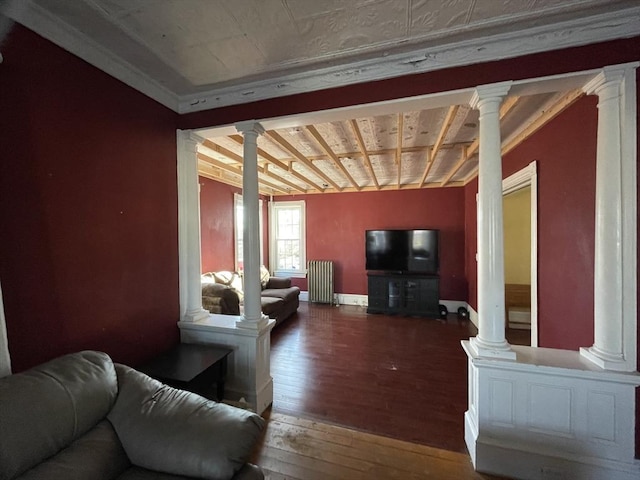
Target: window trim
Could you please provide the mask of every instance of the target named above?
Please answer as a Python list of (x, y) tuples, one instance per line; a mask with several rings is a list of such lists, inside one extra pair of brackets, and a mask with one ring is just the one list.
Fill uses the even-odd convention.
[[(306, 278), (307, 272), (306, 249), (306, 205), (303, 199), (298, 201), (290, 201), (270, 202), (269, 207), (269, 247), (270, 253), (269, 258), (270, 266), (270, 270), (274, 276), (279, 277)], [(296, 206), (300, 211), (300, 228), (299, 232), (301, 245), (300, 246), (300, 257), (301, 268), (298, 270), (284, 269), (277, 269), (277, 240), (276, 236), (277, 220), (277, 210), (282, 209), (289, 209)]]

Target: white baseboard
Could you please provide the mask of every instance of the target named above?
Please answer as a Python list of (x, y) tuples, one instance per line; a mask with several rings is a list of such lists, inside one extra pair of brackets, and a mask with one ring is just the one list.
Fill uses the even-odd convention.
[[(352, 305), (366, 307), (368, 306), (368, 296), (365, 294), (352, 294), (336, 293), (334, 295), (335, 305)], [(440, 300), (440, 303), (446, 306), (450, 313), (456, 313), (459, 307), (463, 307), (471, 311), (467, 302), (455, 300)], [(308, 301), (308, 291), (301, 291), (299, 299), (302, 301)], [(477, 325), (476, 322), (473, 323)]]
[(469, 312), (469, 318), (472, 323), (478, 328), (479, 324), (478, 319), (478, 313), (473, 308), (468, 305), (467, 304), (467, 308)]
[[(368, 296), (360, 294), (343, 294), (336, 293), (334, 296), (334, 303), (336, 306), (343, 305), (368, 306)], [(299, 300), (308, 302), (308, 291), (301, 291)]]

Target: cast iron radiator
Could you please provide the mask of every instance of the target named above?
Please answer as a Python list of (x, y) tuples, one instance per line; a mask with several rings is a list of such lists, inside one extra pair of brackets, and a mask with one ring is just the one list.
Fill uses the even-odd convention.
[(309, 302), (324, 303), (333, 304), (334, 284), (334, 268), (333, 261), (323, 260), (310, 260), (308, 263), (308, 284)]

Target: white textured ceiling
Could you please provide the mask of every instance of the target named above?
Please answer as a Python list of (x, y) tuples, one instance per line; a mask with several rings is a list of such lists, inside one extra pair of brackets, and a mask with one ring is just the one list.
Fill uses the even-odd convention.
[[(636, 0), (9, 0), (0, 0), (1, 12), (176, 111), (183, 113), (444, 68), (640, 34), (640, 2)], [(285, 127), (277, 126), (259, 138), (261, 191), (266, 194), (306, 193), (413, 188), (462, 185), (477, 174), (477, 115), (463, 95), (443, 105), (381, 111), (311, 121), (297, 120)], [(577, 85), (543, 91), (510, 92), (510, 107), (502, 117), (503, 153), (525, 137), (532, 121), (542, 124), (553, 117), (544, 113), (564, 109), (577, 97), (565, 101)], [(200, 174), (233, 184), (241, 183), (242, 147), (228, 132), (200, 131), (207, 143), (201, 146)]]
[(638, 0), (3, 0), (0, 7), (6, 14), (178, 111), (190, 111), (403, 74), (432, 70), (450, 65), (488, 60), (637, 34), (640, 29), (640, 7)]

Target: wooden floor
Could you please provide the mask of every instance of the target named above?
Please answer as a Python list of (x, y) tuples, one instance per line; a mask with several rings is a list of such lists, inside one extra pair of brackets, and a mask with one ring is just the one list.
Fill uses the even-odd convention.
[(474, 471), (467, 455), (374, 435), (314, 421), (272, 412), (262, 439), (251, 461), (261, 466), (268, 480), (348, 480), (405, 479), (410, 480), (427, 479), (450, 480), (486, 480), (498, 478), (479, 474)]
[[(262, 467), (268, 480), (363, 479), (425, 479), (487, 480), (498, 478), (474, 472), (464, 442), (463, 416), (467, 405), (467, 375), (466, 358), (459, 341), (476, 335), (477, 331), (471, 322), (451, 315), (445, 320), (438, 320), (366, 314), (365, 307), (313, 305), (302, 302), (298, 314), (272, 330), (271, 372), (274, 380), (274, 403), (265, 414), (269, 422), (252, 460)], [(506, 334), (511, 343), (527, 343), (529, 332), (516, 331)]]
[(314, 419), (371, 433), (457, 452), (465, 452), (463, 419), (467, 406), (467, 360), (459, 341), (477, 334), (472, 322), (451, 315), (447, 321), (382, 315), (367, 315), (365, 307), (309, 304), (302, 302), (298, 315), (272, 330), (271, 370), (274, 381), (273, 412)]

